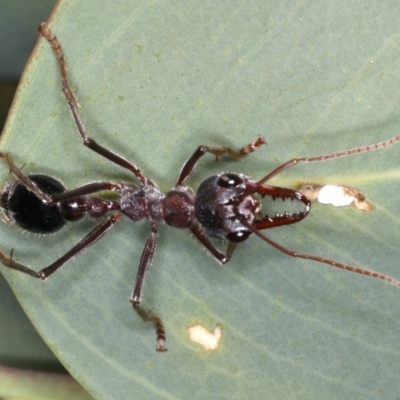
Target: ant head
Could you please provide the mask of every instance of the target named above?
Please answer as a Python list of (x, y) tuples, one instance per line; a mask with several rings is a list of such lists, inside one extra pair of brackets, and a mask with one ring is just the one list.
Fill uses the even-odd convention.
[(207, 179), (201, 184), (197, 192), (195, 210), (197, 219), (209, 236), (227, 240), (234, 242), (241, 242), (247, 239), (253, 233), (241, 222), (245, 220), (248, 224), (252, 224), (260, 207), (260, 203), (249, 193), (248, 188), (253, 182), (243, 174), (223, 173)]

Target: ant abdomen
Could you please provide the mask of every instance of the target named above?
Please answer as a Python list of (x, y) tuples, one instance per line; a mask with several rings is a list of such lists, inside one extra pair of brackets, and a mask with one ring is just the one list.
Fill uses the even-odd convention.
[[(23, 229), (35, 233), (46, 234), (56, 232), (64, 226), (66, 222), (58, 204), (51, 205), (44, 202), (33, 193), (26, 188), (23, 184), (17, 181), (14, 181), (7, 184), (4, 188), (1, 195), (1, 207), (6, 218), (14, 222)], [(29, 179), (36, 184), (41, 191), (49, 195), (63, 193), (65, 189), (61, 183), (55, 179), (49, 176), (41, 174), (29, 175)]]

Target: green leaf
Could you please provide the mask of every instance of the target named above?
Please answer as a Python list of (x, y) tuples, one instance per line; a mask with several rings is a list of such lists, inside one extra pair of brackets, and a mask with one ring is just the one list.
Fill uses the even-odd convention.
[[(132, 160), (166, 192), (173, 186), (183, 163), (200, 144), (225, 145), (238, 148), (262, 134), (269, 144), (242, 160), (202, 158), (188, 183), (195, 189), (207, 177), (222, 171), (237, 171), (258, 180), (289, 158), (326, 154), (388, 139), (399, 132), (399, 2), (325, 4), (321, 2), (204, 2), (98, 1), (92, 4), (62, 0), (50, 24), (63, 46), (72, 84), (82, 107), (80, 111), (89, 132), (98, 142)], [(400, 367), (399, 328), (399, 290), (393, 285), (315, 262), (290, 258), (255, 237), (240, 245), (229, 264), (221, 268), (185, 231), (161, 226), (157, 250), (145, 288), (143, 305), (162, 316), (166, 326), (168, 353), (156, 353), (154, 327), (141, 322), (132, 310), (128, 300), (150, 224), (133, 224), (124, 219), (96, 245), (78, 257), (44, 283), (0, 267), (38, 331), (68, 370), (95, 398), (180, 398), (355, 399), (395, 398), (400, 391), (397, 373)], [(387, 149), (327, 162), (298, 165), (274, 178), (271, 184), (293, 187), (305, 182), (342, 184), (358, 188), (376, 208), (368, 214), (355, 209), (316, 205), (304, 222), (266, 232), (270, 238), (292, 249), (375, 270), (400, 279), (398, 198), (399, 170), (399, 144)], [(135, 181), (131, 175), (83, 147), (63, 96), (57, 63), (48, 43), (41, 39), (25, 73), (2, 139), (2, 151), (9, 152), (26, 173), (43, 172), (62, 179), (68, 189), (96, 180)], [(15, 258), (39, 270), (66, 252), (96, 224), (87, 219), (46, 238), (23, 234), (12, 224), (1, 224), (1, 247), (8, 252), (15, 247)], [(207, 353), (189, 339), (186, 328), (198, 322), (212, 329), (220, 323), (224, 334), (218, 351)], [(4, 162), (1, 166), (1, 180), (10, 179)]]

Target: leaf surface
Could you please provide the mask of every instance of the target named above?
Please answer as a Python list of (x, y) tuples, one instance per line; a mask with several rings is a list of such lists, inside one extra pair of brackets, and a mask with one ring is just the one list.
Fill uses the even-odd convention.
[[(388, 0), (375, 5), (345, 3), (328, 6), (319, 2), (208, 2), (104, 1), (88, 4), (72, 0), (60, 2), (50, 26), (61, 42), (87, 130), (98, 142), (132, 160), (166, 192), (173, 186), (183, 163), (200, 144), (225, 145), (238, 148), (262, 134), (269, 144), (242, 160), (221, 159), (217, 164), (211, 156), (205, 156), (188, 182), (195, 189), (207, 177), (222, 171), (236, 171), (258, 179), (290, 158), (320, 155), (386, 140), (399, 132), (399, 74), (400, 68), (398, 2)], [(96, 398), (225, 399), (394, 398), (399, 392), (400, 349), (398, 344), (400, 291), (390, 284), (310, 261), (291, 259), (255, 237), (240, 245), (229, 264), (221, 268), (185, 231), (161, 226), (157, 249), (145, 287), (144, 306), (162, 316), (166, 326), (168, 353), (156, 354), (153, 326), (142, 323), (133, 312), (128, 300), (150, 224), (136, 224), (123, 220), (95, 246), (79, 256), (44, 283), (0, 267), (38, 331), (73, 376)], [(275, 177), (270, 184), (292, 187), (305, 182), (341, 184), (358, 188), (376, 208), (370, 214), (346, 208), (316, 205), (304, 222), (266, 232), (272, 239), (292, 249), (375, 270), (400, 278), (398, 196), (399, 172), (399, 146), (328, 162), (299, 165)], [(83, 147), (63, 96), (57, 63), (47, 42), (42, 39), (30, 60), (2, 138), (2, 151), (9, 152), (26, 173), (46, 173), (62, 180), (69, 189), (95, 180), (134, 181), (134, 177)], [(15, 247), (15, 258), (39, 270), (61, 256), (94, 226), (95, 221), (85, 220), (46, 238), (23, 234), (12, 224), (0, 224), (1, 246), (6, 252)], [(206, 353), (188, 339), (187, 328), (198, 322), (212, 329), (219, 323), (223, 330), (222, 344), (217, 352)], [(5, 163), (0, 165), (1, 180), (10, 179)]]

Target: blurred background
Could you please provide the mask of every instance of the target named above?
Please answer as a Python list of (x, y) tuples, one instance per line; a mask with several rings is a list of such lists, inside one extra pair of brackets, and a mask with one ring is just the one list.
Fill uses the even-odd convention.
[(15, 92), (20, 78), (26, 63), (38, 38), (37, 27), (41, 22), (47, 19), (57, 0), (38, 0), (34, 1), (26, 0), (1, 0), (0, 3), (0, 133), (2, 130)]

